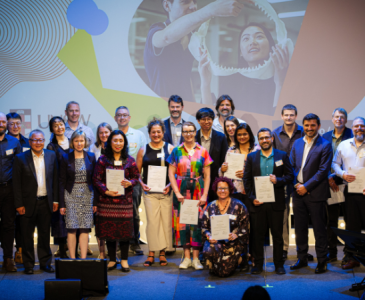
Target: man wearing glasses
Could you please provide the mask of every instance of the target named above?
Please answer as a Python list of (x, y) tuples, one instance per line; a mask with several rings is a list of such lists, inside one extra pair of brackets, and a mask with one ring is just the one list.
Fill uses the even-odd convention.
[[(118, 129), (122, 131), (126, 135), (128, 143), (128, 154), (136, 160), (137, 154), (140, 148), (146, 145), (146, 139), (144, 135), (141, 131), (129, 127), (129, 123), (131, 119), (129, 109), (125, 106), (121, 106), (116, 109), (114, 118), (118, 125)], [(133, 188), (133, 204), (134, 226), (135, 237), (130, 246), (131, 251), (138, 255), (143, 255), (143, 252), (139, 245), (139, 231), (140, 223), (139, 210), (139, 206), (141, 202), (141, 187), (138, 182)]]
[[(252, 231), (256, 234), (252, 237), (253, 243), (253, 254), (255, 265), (251, 270), (251, 274), (259, 274), (263, 271), (264, 251), (264, 242), (267, 229), (269, 227), (271, 231), (273, 243), (273, 257), (276, 274), (281, 275), (285, 274), (283, 255), (283, 224), (285, 204), (285, 186), (293, 181), (294, 177), (292, 168), (286, 152), (272, 148), (273, 138), (270, 128), (261, 128), (257, 135), (261, 149), (252, 153), (248, 154), (243, 177), (246, 194), (249, 195), (248, 207), (252, 222), (251, 221)], [(255, 182), (257, 177), (266, 176), (268, 180), (274, 185), (274, 202), (269, 202), (265, 203), (257, 196)]]
[(8, 134), (18, 139), (22, 147), (22, 152), (26, 151), (30, 149), (29, 140), (21, 134), (22, 124), (22, 120), (21, 116), (17, 113), (13, 112), (14, 113), (9, 113), (6, 115), (7, 121), (7, 126)]
[(4, 133), (7, 131), (7, 119), (4, 113), (0, 112), (0, 210), (2, 226), (1, 227), (1, 246), (3, 249), (3, 263), (2, 268), (8, 272), (16, 272), (17, 270), (12, 254), (14, 238), (15, 224), (16, 213), (14, 204), (13, 183), (12, 176), (13, 178), (13, 164), (15, 155), (21, 153), (21, 146), (18, 139)]

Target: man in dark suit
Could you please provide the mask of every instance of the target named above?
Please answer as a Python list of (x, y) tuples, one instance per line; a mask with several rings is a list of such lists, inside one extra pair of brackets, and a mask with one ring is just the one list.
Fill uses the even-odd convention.
[(219, 132), (212, 129), (213, 121), (215, 117), (214, 111), (209, 108), (201, 108), (196, 114), (196, 118), (201, 127), (201, 129), (197, 131), (196, 138), (196, 142), (198, 143), (209, 152), (209, 154), (213, 160), (210, 173), (211, 174), (210, 185), (208, 195), (208, 202), (211, 202), (217, 199), (217, 194), (213, 191), (212, 186), (213, 183), (218, 176), (218, 171), (225, 159), (226, 154), (228, 149), (228, 144), (225, 135)]
[(290, 161), (294, 170), (294, 178), (293, 207), (295, 222), (295, 230), (298, 261), (290, 267), (293, 270), (308, 266), (307, 254), (308, 250), (308, 222), (310, 217), (312, 222), (315, 239), (315, 246), (318, 263), (315, 272), (317, 274), (326, 272), (327, 268), (327, 244), (326, 221), (326, 202), (330, 195), (328, 179), (328, 174), (330, 170), (333, 155), (330, 143), (318, 134), (320, 127), (320, 120), (318, 116), (314, 114), (307, 114), (303, 119), (303, 124), (305, 136), (303, 139), (298, 139), (293, 145), (290, 156)]
[[(332, 114), (332, 122), (334, 125), (334, 130), (324, 133), (322, 137), (332, 144), (333, 155), (335, 154), (338, 146), (341, 142), (354, 137), (351, 129), (346, 127), (347, 119), (347, 113), (345, 109), (341, 108), (336, 108)], [(338, 219), (340, 215), (341, 208), (345, 209), (342, 203), (332, 204), (327, 206), (327, 214), (328, 220), (327, 225), (327, 234), (328, 248), (327, 261), (332, 262), (337, 261), (337, 236), (330, 227), (338, 228)], [(343, 184), (343, 179), (336, 175), (332, 168), (328, 177), (330, 188), (335, 192), (339, 190), (338, 185)], [(347, 259), (346, 255), (343, 260), (345, 262)]]
[(54, 152), (49, 150), (43, 149), (45, 140), (43, 132), (39, 130), (33, 130), (29, 136), (29, 142), (31, 149), (15, 156), (13, 175), (14, 181), (14, 196), (15, 208), (21, 216), (20, 223), (22, 234), (23, 258), (23, 262), (25, 269), (25, 274), (34, 274), (33, 270), (35, 261), (34, 252), (34, 230), (37, 225), (38, 236), (37, 251), (41, 270), (51, 273), (55, 270), (51, 267), (52, 255), (50, 247), (50, 225), (52, 212), (58, 210), (58, 173), (56, 156)]
[(168, 106), (170, 113), (170, 117), (164, 121), (165, 128), (164, 141), (171, 144), (175, 147), (181, 144), (184, 140), (182, 136), (182, 126), (185, 121), (182, 119), (181, 115), (184, 107), (182, 98), (177, 95), (172, 95), (168, 101)]
[[(286, 152), (272, 148), (273, 138), (270, 128), (261, 128), (258, 133), (258, 138), (261, 150), (250, 153), (247, 157), (243, 180), (246, 193), (250, 201), (248, 202), (249, 206), (248, 208), (251, 215), (251, 225), (255, 234), (253, 241), (253, 254), (255, 265), (250, 272), (253, 274), (260, 274), (263, 269), (265, 233), (270, 226), (273, 239), (273, 254), (276, 273), (280, 275), (285, 274), (283, 255), (283, 224), (285, 204), (285, 192), (284, 187), (293, 181), (293, 172)], [(257, 197), (254, 180), (259, 176), (269, 176), (268, 180), (270, 180), (274, 186), (275, 202), (269, 203), (264, 203)]]

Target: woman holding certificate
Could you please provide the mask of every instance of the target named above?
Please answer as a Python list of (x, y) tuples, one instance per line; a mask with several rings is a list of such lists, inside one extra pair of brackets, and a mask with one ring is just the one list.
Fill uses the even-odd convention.
[[(196, 130), (194, 123), (190, 122), (185, 122), (182, 127), (182, 133), (184, 138), (184, 142), (173, 150), (167, 161), (170, 165), (169, 168), (169, 177), (174, 194), (173, 197), (173, 211), (174, 243), (175, 247), (184, 247), (184, 260), (179, 267), (184, 270), (191, 266), (197, 269), (204, 269), (198, 258), (200, 248), (202, 243), (201, 227), (197, 224), (193, 225), (189, 224), (180, 224), (180, 219), (181, 205), (184, 205), (184, 199), (196, 200), (200, 216), (203, 212), (202, 206), (206, 204), (210, 180), (210, 166), (213, 162), (207, 150), (195, 142)], [(193, 262), (190, 257), (190, 250), (193, 246)]]
[(129, 241), (134, 238), (133, 215), (133, 188), (138, 182), (140, 175), (136, 164), (134, 158), (128, 155), (128, 142), (124, 133), (120, 130), (114, 130), (108, 138), (105, 151), (105, 155), (101, 156), (96, 164), (93, 177), (93, 182), (100, 194), (98, 201), (98, 213), (96, 219), (96, 236), (101, 240), (106, 240), (110, 258), (108, 269), (111, 270), (116, 268), (116, 243), (119, 242), (121, 253), (121, 258), (122, 272), (129, 272), (128, 257)]
[(167, 171), (169, 166), (167, 159), (173, 150), (173, 146), (163, 141), (165, 130), (164, 122), (155, 118), (147, 124), (149, 136), (152, 141), (139, 150), (137, 157), (137, 164), (139, 171), (143, 170), (141, 177), (139, 180), (143, 190), (143, 197), (146, 210), (147, 220), (147, 227), (146, 231), (149, 250), (149, 254), (147, 259), (144, 264), (145, 267), (151, 266), (154, 262), (155, 251), (159, 251), (160, 266), (165, 266), (168, 264), (165, 257), (165, 249), (172, 247), (172, 202), (170, 190), (170, 184)]
[[(215, 180), (212, 188), (218, 194), (218, 199), (210, 203), (207, 207), (203, 215), (202, 230), (203, 236), (206, 240), (204, 244), (203, 253), (206, 259), (206, 264), (209, 268), (210, 273), (222, 277), (230, 276), (240, 264), (244, 263), (242, 255), (247, 247), (248, 239), (248, 224), (249, 226), (248, 212), (244, 204), (240, 201), (229, 196), (235, 190), (231, 180), (225, 177), (220, 177)], [(222, 227), (227, 226), (229, 230), (226, 231), (226, 235), (221, 240), (216, 239), (222, 228), (216, 226), (213, 222), (221, 216), (226, 216)]]

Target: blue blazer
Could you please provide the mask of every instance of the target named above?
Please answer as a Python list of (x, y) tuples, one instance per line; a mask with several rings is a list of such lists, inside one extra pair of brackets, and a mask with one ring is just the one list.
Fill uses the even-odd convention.
[[(285, 185), (292, 183), (294, 177), (292, 168), (288, 157), (286, 152), (273, 148), (274, 154), (274, 162), (273, 175), (275, 175), (277, 179), (277, 182), (274, 186), (275, 199), (275, 203), (273, 203), (273, 210), (285, 210), (285, 193), (284, 189)], [(244, 171), (243, 181), (246, 194), (249, 198), (248, 205), (249, 212), (257, 212), (261, 209), (262, 205), (258, 206), (254, 206), (253, 202), (256, 198), (255, 186), (254, 181), (254, 177), (261, 176), (260, 160), (260, 156), (261, 150), (258, 150), (249, 154), (248, 154)], [(278, 166), (274, 163), (280, 160), (284, 163)]]
[[(325, 201), (330, 197), (330, 193), (328, 179), (328, 174), (330, 170), (333, 157), (332, 144), (319, 135), (314, 142), (308, 154), (303, 170), (303, 175), (304, 185), (308, 192), (312, 197), (312, 201)], [(294, 142), (290, 155), (290, 162), (292, 165), (294, 172), (294, 186), (297, 182), (297, 177), (301, 168), (305, 143), (303, 139), (299, 139)]]
[[(173, 145), (172, 137), (171, 133), (171, 129), (170, 118), (167, 118), (164, 122), (165, 127), (164, 140), (166, 142), (172, 145)], [(179, 145), (180, 144), (184, 142), (184, 140), (181, 134)], [(183, 119), (182, 118), (182, 123), (186, 122)]]

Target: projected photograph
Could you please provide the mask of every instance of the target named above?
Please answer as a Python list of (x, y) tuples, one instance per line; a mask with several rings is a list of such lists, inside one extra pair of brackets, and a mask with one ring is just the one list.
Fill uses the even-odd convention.
[[(214, 1), (208, 0), (190, 1), (146, 0), (141, 3), (132, 20), (129, 32), (129, 51), (133, 64), (142, 80), (160, 97), (167, 98), (173, 94), (178, 94), (186, 101), (215, 106), (216, 99), (223, 94), (228, 94), (234, 99), (237, 110), (273, 116), (286, 76), (308, 2), (308, 0), (285, 1), (271, 0), (248, 0), (241, 4), (237, 2), (230, 8), (225, 1)], [(211, 18), (203, 18), (207, 15)]]

